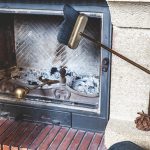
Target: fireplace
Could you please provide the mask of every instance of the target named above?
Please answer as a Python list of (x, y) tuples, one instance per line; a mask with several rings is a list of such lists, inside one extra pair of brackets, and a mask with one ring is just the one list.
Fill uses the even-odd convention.
[[(104, 131), (106, 125), (108, 120), (109, 110), (110, 70), (111, 54), (105, 50), (100, 48), (88, 40), (82, 39), (79, 46), (76, 50), (72, 50), (56, 41), (61, 22), (63, 21), (63, 13), (62, 8), (65, 3), (71, 4), (73, 7), (89, 16), (88, 23), (85, 30), (86, 33), (100, 41), (104, 44), (110, 47), (111, 45), (111, 27), (109, 11), (106, 1), (82, 1), (82, 3), (77, 1), (54, 2), (49, 0), (41, 1), (29, 1), (27, 0), (22, 2), (0, 1), (0, 19), (3, 20), (0, 24), (0, 59), (1, 70), (0, 93), (0, 113), (2, 117), (11, 117), (18, 119), (40, 122), (59, 124), (66, 126), (85, 129), (89, 130)], [(17, 99), (14, 94), (14, 91), (19, 87), (25, 87), (29, 90), (27, 95), (21, 99)], [(47, 81), (55, 81), (55, 84), (43, 84)], [(9, 78), (10, 74), (15, 78)]]

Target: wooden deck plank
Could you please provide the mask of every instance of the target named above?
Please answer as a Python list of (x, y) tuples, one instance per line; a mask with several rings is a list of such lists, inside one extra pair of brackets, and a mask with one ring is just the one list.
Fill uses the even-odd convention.
[(52, 125), (47, 125), (37, 137), (33, 143), (29, 146), (28, 150), (32, 150), (37, 149), (42, 142), (46, 137), (50, 131), (52, 127)]
[(7, 120), (1, 125), (0, 130), (0, 135), (3, 134), (4, 131), (8, 129), (7, 128), (15, 121), (11, 120)]
[(0, 120), (1, 125), (0, 128), (0, 134), (1, 132), (0, 139), (0, 150), (2, 145), (3, 150), (48, 150), (46, 149), (53, 150), (93, 150), (102, 149), (103, 142), (103, 134), (101, 133), (88, 132), (71, 128), (63, 127), (59, 126), (42, 124), (38, 123), (24, 122), (26, 121), (19, 122), (11, 120)]
[(83, 131), (79, 130), (76, 134), (69, 147), (68, 150), (77, 150), (77, 149), (80, 144), (80, 141), (81, 143), (83, 136), (84, 138), (85, 131)]
[(32, 133), (31, 131), (31, 133), (27, 139), (21, 144), (20, 149), (21, 150), (27, 150), (29, 146), (33, 143), (36, 138), (45, 126), (45, 124), (37, 124), (37, 125), (33, 131)]
[(7, 119), (0, 119), (0, 128), (1, 126), (6, 120)]
[(18, 150), (20, 146), (27, 138), (31, 133), (36, 126), (36, 124), (34, 123), (28, 123), (28, 125), (25, 130), (21, 137), (18, 139), (20, 140), (18, 140), (14, 143), (11, 145), (11, 150)]
[(67, 134), (68, 130), (68, 128), (62, 127), (56, 137), (48, 148), (48, 150), (56, 150), (58, 148), (66, 134)]
[(21, 125), (20, 129), (18, 129), (16, 136), (11, 142), (10, 146), (11, 146), (18, 142), (23, 135), (23, 134), (28, 127), (29, 123), (25, 122)]
[(10, 125), (12, 126), (9, 126), (5, 132), (3, 132), (3, 133), (0, 137), (0, 150), (1, 150), (2, 144), (5, 139), (8, 138), (11, 133), (14, 132), (14, 131), (17, 127), (19, 123), (20, 122), (14, 122)]
[(58, 148), (58, 150), (66, 150), (69, 146), (77, 131), (78, 130), (74, 129), (70, 128), (70, 129), (62, 142)]
[(59, 126), (53, 126), (53, 127), (43, 142), (42, 144), (41, 142), (40, 148), (39, 146), (38, 150), (44, 150), (48, 149), (49, 146), (53, 140), (55, 138), (61, 127)]
[(27, 124), (27, 122), (21, 122), (16, 130), (9, 135), (7, 139), (6, 137), (6, 141), (5, 139), (3, 143), (2, 142), (3, 148), (3, 150), (9, 150), (11, 145), (14, 141), (20, 137), (20, 132), (21, 134), (24, 130)]
[(87, 132), (83, 138), (79, 146), (78, 150), (88, 150), (88, 148), (90, 144), (90, 142), (91, 142), (94, 135), (94, 133), (92, 132)]
[(94, 136), (92, 141), (91, 142), (89, 147), (88, 150), (97, 150), (101, 142), (103, 135), (104, 134), (96, 133), (95, 132), (95, 136)]

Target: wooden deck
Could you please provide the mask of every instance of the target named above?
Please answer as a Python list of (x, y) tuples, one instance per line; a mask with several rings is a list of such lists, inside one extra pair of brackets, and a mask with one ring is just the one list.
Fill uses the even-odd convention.
[(12, 120), (0, 119), (0, 150), (36, 150), (34, 149), (43, 150), (97, 150), (101, 150), (103, 134), (100, 133), (88, 132), (81, 130), (53, 125), (49, 125), (37, 123), (31, 123), (23, 121), (16, 121)]

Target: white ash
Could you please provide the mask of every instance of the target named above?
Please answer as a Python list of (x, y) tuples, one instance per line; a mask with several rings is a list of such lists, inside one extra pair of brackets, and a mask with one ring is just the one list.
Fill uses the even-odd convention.
[[(66, 68), (66, 83), (69, 87), (78, 92), (80, 92), (86, 94), (94, 94), (94, 95), (99, 93), (99, 77), (96, 76), (80, 75), (75, 72), (71, 71), (70, 69)], [(32, 82), (36, 82), (37, 84), (41, 84), (42, 82), (38, 79), (41, 75), (43, 78), (43, 79), (60, 80), (60, 75), (59, 70), (60, 72), (60, 67), (55, 68), (53, 72), (52, 73), (52, 68), (49, 70), (42, 70), (26, 69), (20, 72), (21, 77), (20, 81), (26, 84), (28, 84), (30, 80)], [(47, 85), (46, 85), (43, 87), (41, 88), (47, 89), (51, 87)]]
[(67, 78), (68, 83), (67, 81), (68, 86), (76, 91), (87, 94), (98, 94), (99, 92), (99, 79), (95, 78), (97, 77), (85, 76), (79, 76), (81, 77), (71, 78), (70, 79), (70, 80)]

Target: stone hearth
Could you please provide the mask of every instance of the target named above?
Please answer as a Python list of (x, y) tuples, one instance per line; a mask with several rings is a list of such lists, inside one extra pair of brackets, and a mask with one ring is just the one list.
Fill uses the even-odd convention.
[[(110, 118), (106, 129), (105, 136), (105, 141), (107, 148), (117, 142), (128, 140), (133, 142), (139, 145), (145, 149), (150, 150), (150, 131), (146, 132), (137, 130), (135, 126), (134, 121), (137, 116), (137, 112), (143, 111), (148, 114), (149, 103), (150, 81), (150, 76), (138, 69), (117, 57), (113, 55), (112, 58), (112, 72), (111, 83), (110, 114)], [(107, 0), (110, 10), (113, 27), (113, 38), (112, 47), (119, 52), (138, 63), (149, 69), (150, 69), (150, 0)]]

